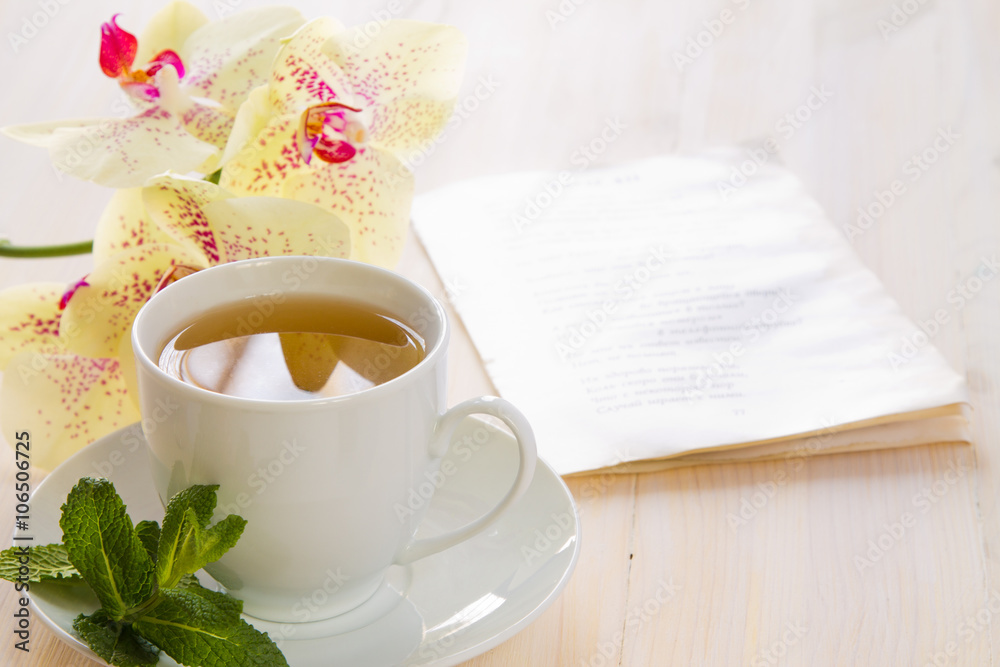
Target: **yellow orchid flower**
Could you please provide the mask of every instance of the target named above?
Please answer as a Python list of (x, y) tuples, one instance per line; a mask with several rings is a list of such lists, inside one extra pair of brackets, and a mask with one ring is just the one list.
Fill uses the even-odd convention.
[(244, 11), (211, 23), (194, 5), (174, 1), (157, 14), (139, 39), (118, 26), (117, 15), (103, 25), (99, 63), (104, 74), (117, 80), (139, 113), (127, 118), (80, 119), (4, 127), (4, 133), (17, 140), (47, 148), (56, 167), (76, 177), (110, 187), (128, 188), (141, 186), (148, 178), (167, 171), (208, 173), (215, 170), (229, 136), (237, 110), (254, 88), (266, 82), (265, 77), (282, 39), (292, 34), (305, 22), (299, 11), (285, 6)]
[(152, 178), (144, 187), (118, 191), (101, 217), (95, 241), (95, 270), (67, 290), (63, 284), (44, 283), (18, 286), (0, 292), (0, 363), (4, 368), (0, 397), (0, 422), (32, 431), (35, 441), (46, 444), (33, 458), (33, 463), (48, 470), (91, 441), (140, 418), (130, 395), (134, 397), (129, 332), (138, 309), (163, 285), (188, 273), (220, 263), (263, 256), (301, 254), (347, 257), (350, 253), (350, 231), (334, 214), (308, 203), (273, 197), (238, 197), (207, 181), (169, 175)]
[(273, 195), (311, 202), (338, 214), (351, 229), (354, 259), (384, 266), (394, 266), (402, 250), (413, 194), (413, 177), (400, 159), (430, 142), (444, 128), (457, 96), (467, 47), (465, 38), (455, 27), (404, 20), (386, 21), (376, 36), (357, 47), (357, 33), (326, 17), (306, 23), (277, 53), (266, 85), (254, 90), (240, 108), (224, 154), (220, 184), (238, 195)]

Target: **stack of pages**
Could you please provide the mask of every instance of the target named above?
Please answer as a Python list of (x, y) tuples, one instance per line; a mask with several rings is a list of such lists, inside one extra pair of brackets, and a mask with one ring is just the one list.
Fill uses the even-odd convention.
[(413, 224), (444, 283), (456, 285), (452, 299), (498, 391), (524, 411), (536, 431), (540, 455), (562, 475), (594, 470), (641, 471), (708, 462), (741, 461), (969, 440), (965, 385), (931, 343), (943, 323), (911, 323), (794, 176), (779, 167), (766, 165), (734, 189), (732, 153), (688, 157), (666, 156), (601, 171), (511, 174), (460, 182), (418, 197), (413, 210)]

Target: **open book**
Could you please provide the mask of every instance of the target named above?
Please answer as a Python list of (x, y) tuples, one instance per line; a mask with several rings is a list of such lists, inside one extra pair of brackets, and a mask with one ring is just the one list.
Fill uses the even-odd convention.
[(601, 171), (509, 174), (456, 183), (417, 198), (412, 222), (444, 283), (455, 285), (452, 299), (498, 391), (524, 411), (536, 431), (539, 452), (561, 475), (599, 469), (640, 471), (706, 462), (751, 460), (944, 442), (969, 442), (964, 383), (932, 345), (933, 338), (954, 314), (945, 310), (918, 326), (908, 320), (795, 178), (781, 167), (762, 165), (740, 188), (733, 187), (734, 155), (729, 152), (690, 157), (665, 156)]

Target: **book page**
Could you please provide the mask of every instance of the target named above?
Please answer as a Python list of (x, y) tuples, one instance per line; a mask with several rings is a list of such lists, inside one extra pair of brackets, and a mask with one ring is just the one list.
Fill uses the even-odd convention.
[(907, 413), (965, 402), (964, 383), (929, 342), (930, 337), (908, 321), (794, 177), (780, 167), (765, 165), (739, 190), (719, 192), (734, 168), (725, 156), (656, 158), (614, 169), (577, 173), (503, 175), (458, 183), (419, 197), (412, 212), (415, 226), (500, 393), (522, 409), (536, 430), (540, 455), (563, 474), (691, 452), (836, 430), (858, 422), (904, 420)]

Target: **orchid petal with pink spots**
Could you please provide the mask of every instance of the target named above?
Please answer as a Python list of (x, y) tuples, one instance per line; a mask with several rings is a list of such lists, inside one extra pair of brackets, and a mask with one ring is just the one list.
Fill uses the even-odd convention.
[[(229, 156), (223, 166), (219, 184), (224, 188), (239, 196), (282, 196), (285, 180), (298, 171), (311, 168), (302, 158), (302, 153), (297, 144), (299, 118), (292, 115), (267, 117), (255, 137), (249, 137), (245, 144), (237, 148), (232, 140), (223, 155)], [(260, 121), (261, 117), (255, 113), (253, 119), (247, 123)], [(239, 119), (245, 116), (241, 111), (234, 134), (239, 130)]]
[(453, 103), (419, 98), (408, 98), (393, 101), (375, 108), (372, 114), (370, 127), (371, 143), (392, 152), (402, 159), (409, 160), (430, 144), (441, 132), (452, 115)]
[(348, 77), (351, 90), (374, 113), (368, 125), (373, 143), (398, 153), (419, 148), (435, 137), (443, 128), (449, 117), (460, 88), (468, 45), (464, 35), (453, 26), (406, 20), (393, 20), (385, 23), (374, 37), (358, 32), (358, 28), (344, 30), (332, 35), (323, 46), (324, 51)]
[(0, 291), (0, 330), (3, 334), (0, 338), (0, 368), (6, 367), (12, 357), (19, 353), (29, 351), (39, 353), (53, 354), (63, 351), (63, 346), (59, 339), (60, 301), (66, 290), (65, 283), (48, 282), (19, 285)]
[(54, 121), (7, 126), (0, 128), (0, 133), (18, 141), (37, 147), (48, 148), (53, 142), (53, 135), (60, 130), (76, 130), (98, 126), (109, 121), (108, 119), (100, 118), (83, 118), (79, 119)]
[(150, 179), (143, 191), (143, 202), (150, 219), (177, 244), (199, 257), (202, 265), (212, 265), (229, 261), (225, 248), (216, 236), (216, 232), (203, 210), (205, 205), (211, 202), (229, 198), (234, 196), (217, 185), (201, 180), (168, 175)]
[(152, 179), (144, 190), (143, 201), (150, 219), (177, 244), (196, 254), (204, 266), (259, 256), (286, 254), (325, 255), (343, 257), (349, 256), (350, 234), (347, 226), (334, 214), (313, 204), (273, 197), (236, 198), (221, 187), (199, 180), (167, 175)]
[(30, 352), (24, 352), (15, 356), (7, 366), (0, 389), (0, 423), (8, 433), (13, 429), (30, 431), (32, 435), (32, 464), (48, 471), (92, 441), (140, 419), (139, 412), (129, 398), (117, 359), (95, 359), (68, 354), (46, 355)]
[(351, 234), (347, 226), (335, 215), (315, 205), (290, 199), (271, 197), (242, 197), (215, 201), (204, 206), (204, 211), (226, 256), (231, 261), (267, 256), (286, 255), (307, 255), (346, 258), (350, 256)]
[(94, 265), (98, 266), (122, 250), (148, 244), (173, 244), (173, 239), (152, 222), (146, 211), (142, 196), (143, 188), (129, 188), (116, 191), (102, 213), (95, 231), (93, 257)]
[(401, 255), (406, 236), (414, 189), (413, 175), (391, 152), (370, 148), (344, 163), (327, 165), (323, 169), (300, 170), (285, 181), (283, 196), (315, 204), (335, 213), (351, 228), (352, 259), (387, 267), (395, 266)]
[(221, 150), (226, 147), (234, 122), (234, 116), (227, 111), (218, 107), (195, 103), (188, 107), (181, 115), (181, 120), (185, 129), (196, 138), (219, 149), (208, 161), (196, 170), (202, 173), (209, 173), (217, 169), (221, 156)]
[(51, 158), (58, 169), (76, 177), (112, 187), (123, 188), (140, 186), (150, 177), (170, 169), (186, 172), (195, 169), (217, 153), (218, 149), (199, 140), (186, 131), (177, 118), (161, 108), (154, 107), (136, 116), (122, 119), (98, 119), (85, 124), (53, 128), (51, 123), (7, 128), (9, 137), (30, 137), (30, 142), (48, 148)]
[(86, 278), (86, 284), (76, 290), (63, 312), (60, 327), (61, 339), (68, 351), (85, 356), (110, 358), (117, 355), (121, 337), (128, 332), (136, 314), (154, 292), (161, 277), (177, 264), (194, 264), (202, 267), (207, 266), (201, 258), (175, 245), (147, 244), (123, 250), (96, 267)]
[(271, 122), (273, 114), (269, 98), (269, 89), (266, 85), (255, 88), (238, 110), (224, 151), (221, 160), (223, 165), (239, 156), (241, 160), (246, 160), (252, 152), (256, 150), (258, 134)]
[(296, 9), (289, 7), (266, 7), (237, 12), (218, 21), (206, 24), (191, 34), (185, 43), (181, 55), (188, 67), (188, 73), (184, 80), (184, 90), (193, 97), (199, 96), (213, 100), (234, 114), (253, 89), (267, 82), (267, 77), (271, 63), (281, 47), (281, 41), (291, 35), (306, 22)]
[(466, 37), (454, 26), (410, 20), (397, 20), (386, 21), (374, 37), (359, 41), (358, 28), (344, 30), (332, 35), (324, 45), (324, 52), (348, 75), (352, 91), (371, 103), (384, 103), (390, 100), (409, 98), (451, 100), (457, 97), (461, 83), (468, 46)]
[(354, 96), (349, 77), (323, 50), (324, 45), (335, 34), (343, 30), (342, 24), (332, 18), (318, 18), (308, 23), (292, 36), (276, 56), (269, 79), (269, 90), (270, 102), (277, 115), (296, 114), (313, 105), (334, 101), (352, 105)]

